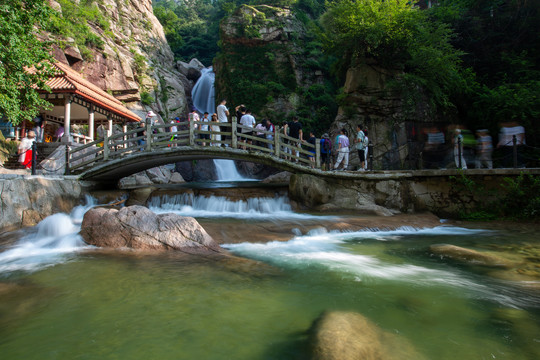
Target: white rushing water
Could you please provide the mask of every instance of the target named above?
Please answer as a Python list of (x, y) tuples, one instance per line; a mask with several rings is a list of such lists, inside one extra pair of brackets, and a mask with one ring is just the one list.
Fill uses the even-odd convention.
[(0, 273), (17, 271), (21, 270), (26, 271), (32, 271), (69, 260), (69, 255), (89, 247), (78, 234), (84, 213), (89, 209), (95, 205), (95, 201), (92, 197), (87, 197), (85, 205), (78, 206), (74, 208), (70, 215), (62, 213), (55, 214), (48, 217), (43, 220), (35, 227), (35, 231), (25, 236), (18, 241), (4, 252), (0, 253)]
[(213, 71), (212, 66), (208, 68), (202, 69), (200, 78), (197, 81), (192, 90), (192, 97), (193, 103), (196, 109), (202, 113), (207, 112), (212, 115), (215, 111), (215, 92), (214, 88), (215, 74)]
[(254, 179), (245, 178), (239, 173), (233, 160), (218, 159), (214, 159), (214, 163), (216, 168), (217, 176), (217, 181), (249, 181)]
[(412, 264), (389, 262), (381, 259), (377, 256), (352, 253), (347, 247), (351, 244), (360, 243), (364, 240), (391, 241), (406, 240), (407, 236), (475, 236), (486, 235), (491, 232), (484, 230), (477, 230), (448, 226), (442, 226), (434, 228), (418, 229), (410, 227), (404, 227), (394, 230), (385, 230), (381, 231), (376, 229), (353, 232), (328, 231), (323, 228), (314, 230), (303, 236), (297, 236), (286, 242), (277, 241), (265, 243), (251, 243), (227, 244), (221, 245), (238, 255), (281, 266), (301, 270), (319, 268), (349, 276), (351, 280), (360, 282), (391, 281), (410, 283), (416, 286), (439, 286), (466, 289), (471, 297), (494, 300), (506, 306), (515, 307), (523, 306), (527, 303), (527, 299), (520, 300), (496, 287), (491, 287), (479, 283), (465, 273), (455, 269), (451, 271), (429, 268)]
[(240, 200), (236, 201), (230, 200), (224, 197), (212, 196), (208, 197), (202, 196), (195, 196), (192, 194), (181, 194), (172, 196), (166, 195), (159, 197), (155, 197), (150, 200), (148, 206), (154, 212), (159, 213), (172, 212), (181, 215), (186, 216), (210, 218), (229, 218), (261, 220), (296, 220), (321, 218), (330, 219), (334, 217), (328, 216), (318, 216), (307, 214), (299, 214), (292, 211), (288, 198), (284, 196), (273, 198), (250, 198), (246, 201)]

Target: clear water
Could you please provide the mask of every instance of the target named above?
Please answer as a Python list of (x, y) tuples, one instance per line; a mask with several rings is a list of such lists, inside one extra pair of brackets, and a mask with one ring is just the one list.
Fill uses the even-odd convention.
[[(508, 281), (498, 280), (479, 270), (458, 266), (429, 255), (428, 245), (442, 242), (471, 247), (485, 248), (490, 244), (529, 244), (538, 241), (533, 234), (442, 226), (438, 228), (420, 230), (406, 227), (392, 231), (328, 232), (321, 228), (303, 236), (291, 236), (291, 241), (260, 244), (225, 244), (235, 254), (261, 263), (184, 257), (174, 254), (138, 255), (117, 251), (100, 251), (83, 245), (76, 234), (82, 214), (91, 204), (75, 210), (70, 216), (64, 215), (46, 219), (36, 229), (0, 255), (0, 352), (2, 360), (13, 359), (308, 359), (307, 331), (314, 320), (325, 310), (343, 310), (359, 312), (373, 321), (383, 329), (406, 339), (428, 359), (540, 359), (540, 300), (537, 294)], [(28, 257), (21, 250), (29, 242), (40, 243)]]

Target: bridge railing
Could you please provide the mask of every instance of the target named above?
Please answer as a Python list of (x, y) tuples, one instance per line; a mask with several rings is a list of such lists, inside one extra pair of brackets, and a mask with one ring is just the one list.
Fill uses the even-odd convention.
[[(223, 146), (235, 149), (242, 149), (254, 154), (266, 154), (289, 161), (312, 167), (320, 168), (320, 139), (316, 139), (315, 145), (286, 135), (279, 131), (270, 131), (248, 127), (237, 123), (234, 117), (232, 122), (225, 123), (194, 121), (169, 124), (154, 124), (148, 123), (144, 126), (110, 135), (106, 131), (101, 138), (83, 145), (73, 146), (66, 154), (66, 174), (81, 172), (98, 163), (120, 158), (138, 152), (148, 152), (181, 146), (200, 147), (206, 147), (210, 146), (219, 147)], [(200, 135), (209, 135), (210, 139), (205, 139)], [(203, 125), (208, 125), (208, 130), (202, 130)], [(171, 132), (172, 126), (176, 126), (177, 131)]]

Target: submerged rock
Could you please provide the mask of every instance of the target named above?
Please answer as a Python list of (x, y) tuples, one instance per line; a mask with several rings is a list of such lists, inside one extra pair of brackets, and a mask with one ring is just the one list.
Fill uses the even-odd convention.
[(446, 258), (463, 263), (472, 265), (476, 265), (489, 267), (512, 268), (516, 266), (514, 262), (493, 254), (483, 252), (447, 244), (438, 244), (436, 245), (432, 245), (429, 249), (431, 253)]
[(425, 359), (408, 341), (396, 335), (383, 331), (369, 320), (360, 314), (352, 312), (337, 312), (324, 312), (314, 323), (311, 329), (312, 360), (319, 360), (399, 360), (420, 360)]
[(170, 213), (164, 214), (156, 214), (142, 206), (130, 206), (118, 210), (114, 209), (96, 208), (90, 210), (85, 214), (82, 224), (80, 233), (86, 243), (97, 246), (115, 248), (128, 248), (148, 250), (177, 250), (194, 254), (213, 254), (223, 251), (194, 218)]

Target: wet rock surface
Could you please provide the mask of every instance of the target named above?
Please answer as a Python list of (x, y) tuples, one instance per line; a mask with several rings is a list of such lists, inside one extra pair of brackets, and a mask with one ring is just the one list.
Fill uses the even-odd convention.
[(212, 238), (199, 224), (194, 218), (181, 216), (169, 213), (157, 215), (145, 207), (139, 206), (130, 206), (118, 210), (114, 209), (96, 208), (90, 210), (85, 214), (82, 224), (80, 233), (86, 243), (97, 246), (115, 248), (129, 248), (147, 250), (178, 250), (193, 254), (211, 254), (223, 251)]
[(350, 312), (336, 311), (323, 313), (314, 323), (310, 331), (311, 359), (316, 360), (418, 360), (425, 359), (407, 340), (389, 332), (385, 332), (367, 318), (358, 313)]
[(473, 265), (508, 269), (516, 266), (516, 263), (495, 254), (483, 252), (448, 244), (438, 244), (430, 246), (429, 250), (432, 254), (436, 255), (466, 264)]

